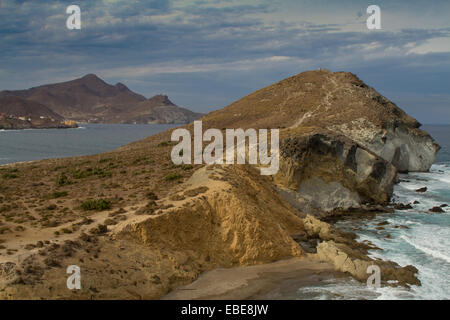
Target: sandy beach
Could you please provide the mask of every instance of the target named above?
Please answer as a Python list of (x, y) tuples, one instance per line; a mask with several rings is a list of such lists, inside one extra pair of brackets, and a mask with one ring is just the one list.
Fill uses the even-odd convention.
[(235, 300), (248, 299), (252, 300), (267, 299), (276, 299), (286, 295), (286, 293), (293, 292), (299, 287), (312, 285), (333, 277), (343, 275), (335, 272), (332, 265), (311, 258), (305, 257), (303, 258), (294, 258), (278, 261), (273, 263), (260, 265), (227, 269), (221, 268), (205, 272), (194, 282), (188, 285), (177, 288), (161, 299), (166, 300)]

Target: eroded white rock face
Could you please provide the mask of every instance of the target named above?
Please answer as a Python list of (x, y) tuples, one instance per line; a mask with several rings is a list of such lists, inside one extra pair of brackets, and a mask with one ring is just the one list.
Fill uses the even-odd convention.
[(356, 191), (352, 191), (342, 185), (342, 183), (338, 181), (327, 182), (318, 177), (311, 177), (313, 178), (301, 182), (297, 192), (298, 195), (301, 195), (301, 200), (303, 203), (301, 210), (305, 212), (311, 212), (315, 209), (319, 209), (325, 211), (332, 211), (337, 208), (341, 208), (346, 210), (350, 208), (358, 208), (361, 204), (361, 199)]
[(346, 124), (340, 125), (333, 128), (365, 147), (377, 155), (381, 157), (395, 166), (399, 172), (421, 172), (428, 171), (436, 159), (436, 155), (440, 148), (430, 135), (419, 129), (402, 126), (386, 129), (380, 129), (364, 119), (359, 119), (358, 121), (354, 121), (350, 126)]
[(380, 134), (376, 134), (371, 141), (366, 142), (369, 149), (394, 165), (401, 172), (415, 172), (428, 171), (435, 161), (437, 152), (439, 148), (432, 138), (428, 135), (416, 129), (414, 130), (399, 127), (391, 130), (386, 130)]
[(280, 195), (293, 206), (303, 212), (331, 212), (337, 209), (344, 210), (360, 208), (366, 204), (386, 204), (391, 197), (397, 174), (396, 168), (390, 163), (346, 137), (320, 134), (298, 137), (287, 140), (283, 142), (280, 172), (277, 178)]

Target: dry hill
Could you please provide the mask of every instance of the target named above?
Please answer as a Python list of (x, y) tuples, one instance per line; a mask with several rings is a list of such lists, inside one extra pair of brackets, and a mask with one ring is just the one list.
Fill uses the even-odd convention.
[[(367, 254), (374, 245), (359, 242), (353, 234), (341, 232), (318, 218), (332, 214), (392, 210), (387, 207), (398, 170), (405, 161), (401, 151), (393, 158), (383, 157), (391, 147), (409, 148), (412, 155), (422, 158), (423, 169), (427, 170), (428, 159), (434, 158), (438, 147), (427, 134), (419, 130), (418, 123), (351, 74), (316, 71), (301, 74), (259, 91), (221, 110), (204, 117), (205, 127), (228, 128), (281, 128), (281, 165), (279, 174), (274, 177), (260, 176), (257, 169), (249, 165), (174, 166), (169, 158), (173, 144), (168, 131), (104, 154), (77, 158), (47, 160), (0, 167), (0, 297), (12, 299), (24, 298), (67, 299), (107, 298), (148, 299), (160, 298), (175, 287), (192, 282), (203, 271), (224, 267), (260, 264), (292, 257), (330, 263), (335, 270), (346, 273), (364, 282), (367, 278), (367, 266), (377, 264), (382, 270), (383, 286), (396, 279), (400, 285), (420, 285), (414, 266), (401, 267), (392, 262), (370, 259)], [(74, 264), (80, 266), (82, 274), (82, 290), (71, 291), (66, 288), (66, 267)], [(378, 151), (370, 139), (378, 139), (378, 134), (385, 134), (384, 147)], [(407, 169), (417, 169), (412, 159)]]

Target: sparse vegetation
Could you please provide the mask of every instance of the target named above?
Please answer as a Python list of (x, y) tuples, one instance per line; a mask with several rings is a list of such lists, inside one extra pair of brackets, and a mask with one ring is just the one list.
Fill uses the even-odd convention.
[(104, 159), (100, 159), (99, 162), (99, 163), (103, 163), (107, 162), (112, 161), (112, 158), (102, 158)]
[(94, 228), (89, 231), (93, 234), (103, 234), (107, 232), (108, 231), (107, 226), (108, 225), (99, 224), (101, 225), (99, 225), (95, 228)]
[(182, 178), (182, 175), (178, 173), (170, 173), (172, 174), (168, 174), (165, 178), (166, 181), (172, 181), (177, 180)]
[(187, 171), (193, 169), (193, 166), (191, 165), (182, 165), (181, 168), (182, 170)]
[(160, 143), (159, 142), (158, 147), (165, 147), (173, 145), (173, 142), (169, 141), (165, 141)]
[(152, 191), (151, 191), (147, 193), (146, 196), (149, 200), (158, 200), (158, 196)]
[(50, 196), (50, 198), (55, 199), (63, 197), (65, 197), (69, 194), (68, 193), (67, 191), (59, 191), (61, 192), (55, 191), (57, 192), (53, 192)]
[(46, 209), (52, 211), (56, 209), (58, 207), (54, 204), (49, 205)]
[(102, 211), (110, 209), (111, 207), (112, 206), (110, 200), (100, 199), (91, 200), (93, 199), (85, 201), (81, 204), (81, 208), (86, 211), (91, 211), (95, 210), (98, 211)]
[(86, 178), (92, 176), (98, 176), (102, 178), (107, 178), (112, 177), (112, 173), (101, 168), (88, 168), (84, 171), (78, 170), (73, 173), (73, 178), (76, 179), (81, 179)]
[(60, 186), (68, 185), (72, 184), (72, 183), (67, 176), (63, 173), (58, 177), (57, 184)]
[(5, 173), (3, 173), (2, 177), (5, 179), (14, 179), (18, 178), (18, 175), (15, 173), (18, 173), (18, 169), (16, 168), (12, 169), (7, 169)]

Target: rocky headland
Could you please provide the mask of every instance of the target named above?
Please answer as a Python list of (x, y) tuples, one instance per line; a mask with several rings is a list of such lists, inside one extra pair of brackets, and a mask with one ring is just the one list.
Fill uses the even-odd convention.
[[(359, 242), (356, 235), (340, 231), (323, 220), (340, 213), (349, 214), (380, 210), (389, 204), (398, 172), (428, 170), (433, 162), (439, 147), (429, 135), (419, 129), (419, 124), (395, 105), (350, 73), (321, 70), (302, 73), (260, 90), (224, 108), (202, 118), (204, 128), (280, 128), (280, 172), (274, 177), (261, 176), (255, 167), (248, 165), (188, 165), (174, 166), (169, 158), (173, 144), (170, 140), (171, 130), (128, 145), (108, 153), (94, 156), (49, 160), (0, 167), (0, 297), (9, 299), (32, 298), (57, 299), (159, 299), (176, 287), (192, 283), (203, 272), (217, 269), (265, 264), (285, 259), (299, 259), (309, 266), (316, 263), (350, 275), (363, 282), (368, 278), (367, 267), (373, 265), (380, 266), (383, 285), (420, 285), (415, 267), (369, 258), (368, 251), (376, 248), (371, 244)], [(82, 290), (71, 291), (66, 288), (66, 267), (77, 264), (82, 269)]]
[(77, 126), (76, 121), (65, 121), (63, 117), (49, 109), (49, 108), (39, 103), (13, 96), (0, 97), (0, 130), (40, 129), (61, 128), (76, 128)]

